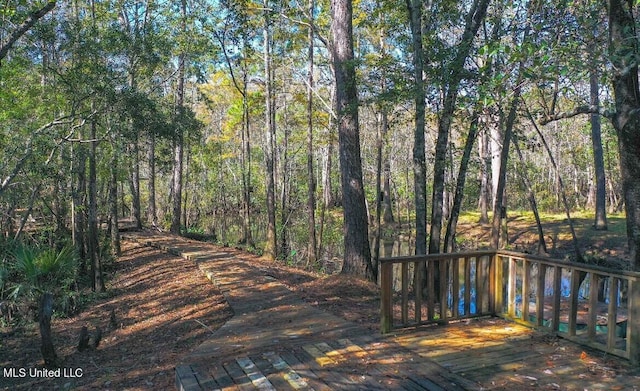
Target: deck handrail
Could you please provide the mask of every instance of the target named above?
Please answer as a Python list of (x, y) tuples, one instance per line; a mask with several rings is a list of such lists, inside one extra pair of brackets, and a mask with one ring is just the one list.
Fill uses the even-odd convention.
[(481, 250), (466, 252), (380, 258), (381, 312), (381, 332), (386, 333), (394, 329), (416, 327), (433, 323), (446, 323), (461, 319), (485, 316), (496, 316), (529, 326), (550, 331), (569, 340), (628, 359), (635, 364), (640, 364), (640, 273), (629, 271), (615, 271), (599, 266), (573, 262), (504, 250)]

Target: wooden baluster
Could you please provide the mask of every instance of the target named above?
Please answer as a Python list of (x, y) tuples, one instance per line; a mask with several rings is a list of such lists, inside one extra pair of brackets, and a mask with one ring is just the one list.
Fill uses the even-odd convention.
[(568, 333), (571, 337), (576, 335), (577, 321), (577, 316), (579, 300), (580, 280), (581, 271), (572, 268), (571, 275), (571, 285), (568, 320)]
[(460, 318), (459, 309), (459, 303), (460, 299), (459, 294), (460, 290), (459, 267), (459, 258), (455, 258), (451, 260), (452, 280), (452, 318)]
[(546, 266), (541, 263), (538, 263), (538, 276), (537, 281), (536, 304), (536, 323), (538, 327), (544, 326), (544, 316), (545, 294)]
[(531, 275), (530, 264), (527, 260), (523, 260), (523, 273), (522, 296), (522, 320), (527, 321), (525, 322), (530, 322), (529, 315), (529, 306), (530, 284), (530, 279)]
[(557, 332), (559, 331), (561, 298), (562, 297), (561, 288), (561, 284), (562, 268), (558, 266), (554, 266), (554, 272), (553, 303), (552, 328), (553, 331)]
[(616, 336), (617, 314), (617, 303), (618, 297), (619, 279), (612, 276), (609, 276), (610, 282), (608, 301), (609, 299), (608, 308), (608, 315), (607, 330), (608, 334), (607, 339), (607, 349), (612, 350), (615, 348)]
[(633, 365), (640, 365), (640, 279), (634, 278), (630, 278), (628, 284), (628, 305), (627, 328), (627, 342), (626, 349), (629, 359)]
[(427, 264), (427, 321), (433, 321), (435, 317), (435, 261), (428, 261)]
[(503, 292), (503, 268), (502, 259), (500, 255), (494, 253), (492, 265), (493, 271), (491, 274), (492, 280), (491, 286), (493, 287), (493, 297), (491, 301), (493, 304), (493, 311), (492, 311), (495, 315), (504, 313)]
[(408, 323), (408, 301), (409, 279), (409, 265), (406, 261), (401, 264), (401, 290), (402, 288), (401, 317), (403, 326), (406, 326)]
[(484, 277), (484, 271), (482, 265), (483, 262), (481, 257), (475, 257), (475, 264), (476, 272), (475, 277), (476, 277), (475, 281), (476, 291), (476, 314), (481, 315), (483, 312), (483, 303), (484, 283), (483, 285)]
[(426, 266), (424, 261), (414, 262), (414, 319), (417, 324), (421, 324), (422, 293), (422, 276), (425, 271)]
[(589, 297), (589, 306), (588, 327), (588, 331), (587, 333), (589, 341), (594, 341), (596, 333), (597, 312), (598, 302), (598, 289), (600, 277), (599, 275), (592, 272), (591, 277)]
[(508, 316), (515, 319), (515, 311), (516, 289), (517, 271), (517, 267), (516, 260), (509, 256), (508, 261), (508, 273), (509, 271), (508, 280)]
[(440, 287), (439, 291), (440, 295), (439, 299), (440, 315), (440, 322), (444, 323), (444, 324), (448, 323), (448, 283), (447, 274), (448, 268), (450, 263), (449, 260), (439, 260), (439, 283)]
[(471, 268), (470, 259), (471, 258), (465, 257), (464, 262), (464, 313), (466, 317), (470, 316), (471, 306), (470, 307), (471, 297), (471, 280), (470, 276), (471, 276), (470, 272)]

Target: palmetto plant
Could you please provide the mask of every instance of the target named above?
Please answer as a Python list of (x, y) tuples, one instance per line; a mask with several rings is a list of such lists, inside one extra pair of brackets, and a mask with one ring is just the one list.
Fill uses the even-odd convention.
[(7, 281), (8, 293), (8, 299), (15, 301), (26, 301), (32, 303), (44, 292), (50, 292), (56, 297), (66, 296), (75, 280), (77, 270), (75, 253), (71, 247), (65, 247), (60, 250), (51, 248), (43, 249), (26, 245), (18, 245), (11, 254), (12, 262), (9, 263), (8, 274), (11, 281)]

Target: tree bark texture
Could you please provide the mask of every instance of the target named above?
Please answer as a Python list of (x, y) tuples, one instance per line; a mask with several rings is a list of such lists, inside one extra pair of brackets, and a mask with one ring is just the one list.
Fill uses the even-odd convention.
[(315, 209), (316, 209), (316, 182), (313, 163), (314, 159), (313, 122), (313, 112), (314, 64), (314, 16), (315, 0), (309, 0), (308, 5), (308, 16), (310, 21), (308, 29), (308, 41), (307, 76), (308, 80), (307, 87), (307, 179), (308, 183), (307, 188), (307, 212), (309, 216), (308, 229), (309, 242), (307, 249), (307, 260), (308, 264), (315, 264), (318, 255), (317, 250)]
[[(502, 142), (502, 148), (500, 153), (499, 174), (497, 179), (495, 196), (493, 209), (491, 239), (491, 247), (497, 249), (500, 244), (500, 229), (506, 205), (504, 201), (504, 192), (506, 185), (506, 172), (510, 146), (517, 110), (520, 100), (520, 95), (521, 91), (519, 85), (521, 78), (521, 72), (518, 77), (518, 83), (512, 99), (510, 111), (509, 112)], [(502, 241), (509, 241), (506, 236)]]
[[(592, 142), (594, 161), (596, 189), (595, 196), (595, 219), (594, 226), (596, 230), (607, 230), (608, 226), (607, 222), (606, 207), (606, 184), (604, 160), (601, 132), (600, 114), (592, 113), (590, 117)], [(592, 107), (600, 107), (599, 96), (599, 85), (597, 68), (593, 65), (590, 71), (590, 103)]]
[(331, 0), (331, 28), (333, 35), (332, 50), (336, 87), (336, 112), (338, 116), (339, 150), (344, 223), (344, 261), (342, 273), (354, 275), (370, 280), (375, 281), (371, 263), (371, 254), (368, 235), (368, 223), (363, 184), (358, 117), (358, 103), (353, 45), (352, 24), (352, 0)]
[(264, 250), (264, 255), (267, 259), (274, 260), (277, 254), (276, 215), (275, 178), (275, 140), (276, 136), (275, 115), (275, 111), (273, 95), (273, 78), (271, 66), (271, 59), (270, 48), (271, 44), (270, 31), (270, 19), (269, 0), (264, 0), (263, 4), (264, 8), (263, 52), (265, 85), (265, 122), (266, 126), (265, 133), (265, 147), (264, 151), (266, 170), (266, 198), (267, 220), (267, 238)]
[(425, 130), (425, 101), (426, 97), (423, 78), (424, 64), (424, 54), (422, 42), (422, 1), (416, 0), (406, 0), (409, 13), (412, 37), (414, 76), (414, 90), (415, 112), (414, 119), (415, 125), (414, 134), (413, 157), (414, 189), (416, 244), (415, 255), (427, 254), (427, 208), (426, 183)]
[(98, 210), (97, 199), (98, 195), (97, 186), (97, 124), (95, 118), (91, 121), (91, 133), (89, 155), (89, 197), (88, 220), (88, 245), (89, 257), (91, 264), (91, 271), (92, 287), (93, 291), (100, 292), (105, 291), (105, 286), (102, 274), (101, 260), (98, 251)]
[(129, 145), (129, 152), (131, 160), (131, 169), (129, 181), (129, 185), (132, 198), (131, 216), (133, 219), (135, 225), (138, 229), (142, 228), (141, 213), (140, 186), (140, 171), (139, 152), (137, 136), (132, 145)]
[(636, 24), (632, 10), (632, 2), (620, 0), (609, 0), (609, 54), (613, 69), (612, 79), (615, 98), (615, 104), (616, 112), (612, 121), (618, 137), (618, 143), (627, 226), (627, 232), (630, 254), (630, 266), (632, 270), (640, 271), (640, 253), (637, 248), (640, 243), (640, 91), (638, 83), (638, 39), (635, 28)]
[(149, 200), (148, 203), (148, 222), (152, 227), (156, 228), (158, 224), (157, 208), (156, 201), (156, 178), (155, 155), (155, 145), (156, 143), (155, 134), (152, 132), (150, 136), (148, 151), (149, 176), (148, 185)]
[(58, 358), (53, 344), (51, 330), (51, 319), (53, 311), (53, 297), (51, 293), (45, 292), (41, 298), (39, 312), (39, 326), (41, 338), (41, 351), (45, 364), (46, 368), (57, 368), (59, 365)]
[[(184, 142), (184, 130), (181, 121), (184, 109), (185, 79), (186, 54), (185, 49), (181, 49), (178, 67), (177, 85), (176, 114), (178, 121), (178, 125), (175, 129), (174, 142), (172, 193), (173, 197), (172, 204), (172, 219), (170, 231), (175, 234), (180, 234), (181, 230), (182, 196), (182, 180), (183, 164)], [(182, 33), (186, 32), (186, 0), (181, 0), (181, 17), (182, 15), (181, 27)]]
[(461, 161), (456, 183), (453, 205), (449, 219), (447, 223), (447, 227), (445, 235), (445, 252), (451, 252), (455, 251), (455, 235), (459, 215), (463, 199), (464, 191), (468, 168), (473, 148), (478, 132), (478, 119), (479, 115), (476, 109), (471, 117), (471, 122)]
[(471, 50), (474, 38), (485, 17), (489, 0), (475, 0), (465, 19), (465, 29), (454, 60), (448, 67), (451, 76), (447, 81), (445, 97), (442, 112), (439, 117), (438, 126), (438, 135), (436, 143), (432, 200), (432, 214), (429, 241), (429, 253), (439, 253), (441, 245), (441, 235), (443, 216), (445, 181), (445, 171), (447, 163), (447, 152), (449, 141), (449, 133), (455, 110), (458, 92), (464, 69), (464, 64)]

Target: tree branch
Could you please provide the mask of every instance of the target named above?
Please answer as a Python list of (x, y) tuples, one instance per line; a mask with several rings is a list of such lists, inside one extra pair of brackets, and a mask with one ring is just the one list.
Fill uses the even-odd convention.
[(8, 52), (18, 39), (24, 35), (37, 21), (43, 17), (48, 13), (54, 8), (56, 4), (56, 0), (49, 0), (41, 9), (37, 10), (30, 14), (24, 22), (14, 31), (10, 34), (6, 41), (2, 42), (0, 46), (0, 61), (8, 54)]
[(542, 125), (545, 125), (558, 120), (570, 118), (583, 114), (598, 114), (609, 119), (613, 118), (615, 113), (603, 108), (595, 106), (586, 105), (578, 106), (572, 110), (553, 114), (550, 115), (546, 114), (541, 118), (537, 121)]

